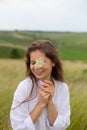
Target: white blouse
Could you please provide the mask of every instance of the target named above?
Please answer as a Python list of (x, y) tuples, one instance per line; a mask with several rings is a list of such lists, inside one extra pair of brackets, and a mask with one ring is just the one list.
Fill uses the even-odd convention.
[[(10, 117), (11, 123), (13, 130), (65, 130), (70, 124), (70, 105), (69, 92), (67, 84), (63, 82), (58, 81), (53, 79), (54, 81), (55, 89), (55, 93), (53, 99), (52, 99), (58, 112), (58, 115), (53, 125), (54, 126), (50, 126), (50, 125), (49, 121), (47, 117), (48, 117), (47, 112), (47, 107), (44, 108), (40, 116), (36, 122), (34, 124), (29, 114), (29, 113), (33, 112), (32, 111), (35, 107), (39, 100), (39, 94), (38, 94), (33, 98), (27, 102), (23, 103), (20, 106), (19, 104), (28, 97), (31, 91), (32, 85), (32, 81), (29, 77), (22, 81), (21, 81), (16, 90), (14, 94), (13, 102), (11, 107), (15, 109), (11, 109), (10, 113)], [(34, 88), (33, 94), (35, 94), (41, 86), (41, 82), (39, 79), (38, 84), (38, 86), (37, 91)], [(33, 87), (35, 88), (37, 87)]]

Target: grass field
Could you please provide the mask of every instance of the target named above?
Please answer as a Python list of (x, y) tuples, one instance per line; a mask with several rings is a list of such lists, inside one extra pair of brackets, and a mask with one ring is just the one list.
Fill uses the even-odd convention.
[[(77, 62), (63, 61), (64, 76), (67, 83), (68, 83), (70, 92), (71, 106), (71, 124), (68, 130), (87, 130), (87, 63)], [(0, 130), (12, 130), (10, 124), (9, 117), (9, 113), (11, 105), (12, 102), (13, 94), (19, 82), (25, 78), (25, 64), (23, 60), (9, 60), (3, 59), (1, 60), (0, 61)]]
[(12, 130), (10, 124), (9, 117), (9, 113), (12, 101), (14, 91), (19, 83), (19, 82), (25, 78), (25, 64), (23, 59), (25, 50), (28, 45), (32, 42), (39, 39), (44, 39), (51, 40), (56, 46), (57, 47), (63, 61), (64, 72), (64, 76), (66, 81), (69, 86), (70, 93), (71, 107), (71, 124), (69, 128), (66, 130), (87, 130), (87, 33), (72, 33), (66, 32), (68, 33), (64, 33), (58, 32), (60, 33), (50, 32), (38, 32), (18, 31), (10, 32), (6, 31), (4, 32), (0, 32), (0, 130)]
[(51, 40), (56, 45), (61, 56), (64, 60), (74, 60), (72, 61), (80, 60), (85, 62), (86, 61), (87, 63), (87, 33), (64, 33), (58, 32), (60, 33), (48, 32), (34, 32), (22, 31), (17, 32), (13, 31), (15, 32), (0, 32), (0, 58), (12, 58), (12, 55), (13, 49), (16, 49), (16, 53), (17, 51), (19, 55), (16, 55), (15, 57), (17, 58), (17, 56), (18, 56), (18, 59), (19, 58), (23, 58), (24, 52), (27, 46), (33, 42), (34, 41), (40, 39), (44, 39)]

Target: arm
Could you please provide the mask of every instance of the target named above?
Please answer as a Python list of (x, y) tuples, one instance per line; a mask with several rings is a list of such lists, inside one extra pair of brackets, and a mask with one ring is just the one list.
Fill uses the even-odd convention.
[(47, 105), (48, 113), (48, 119), (50, 123), (51, 127), (53, 125), (57, 117), (58, 113), (54, 104), (52, 100), (48, 102), (48, 107)]
[[(28, 104), (27, 102), (25, 103), (20, 104), (22, 105), (18, 105), (26, 98), (23, 96), (27, 94), (24, 94), (25, 90), (24, 89), (23, 90), (21, 85), (20, 85), (14, 95), (14, 97), (12, 107), (13, 108), (15, 108), (10, 111), (10, 117), (11, 123), (13, 130), (35, 130), (35, 128), (34, 124), (37, 119), (38, 119), (42, 112), (44, 107), (47, 105), (48, 101), (49, 94), (45, 93), (41, 91), (39, 92), (40, 94), (40, 99), (36, 106), (30, 114), (29, 113), (28, 108)], [(24, 88), (24, 84), (23, 87), (23, 88)], [(26, 91), (27, 93), (27, 90)], [(17, 106), (19, 107), (16, 107)]]
[(47, 80), (45, 80), (43, 85), (42, 88), (43, 91), (50, 94), (50, 95), (47, 107), (48, 113), (48, 119), (50, 123), (51, 127), (53, 125), (57, 117), (58, 113), (54, 103), (53, 103), (52, 99), (54, 95), (55, 91), (55, 89), (54, 85), (51, 81)]
[(41, 90), (39, 90), (40, 98), (39, 102), (38, 103), (34, 109), (30, 114), (32, 120), (34, 124), (35, 123), (37, 119), (38, 119), (42, 112), (44, 107), (47, 105), (49, 97), (49, 94), (46, 93)]
[[(53, 125), (54, 126), (50, 126), (49, 122), (47, 123), (49, 128), (51, 128), (51, 130), (65, 130), (70, 124), (70, 107), (69, 96), (69, 92), (68, 87), (65, 83), (61, 83), (63, 84), (60, 84), (60, 89), (57, 90), (59, 90), (58, 95), (58, 99), (57, 97), (56, 101), (53, 102), (55, 102), (58, 113), (58, 115)], [(60, 103), (57, 103), (58, 102)]]
[(12, 107), (10, 111), (10, 117), (11, 125), (13, 129), (14, 130), (35, 130), (35, 127), (29, 114), (28, 107), (28, 103), (26, 102), (27, 103), (22, 103), (21, 105), (21, 103), (25, 98), (26, 100), (27, 95), (28, 94), (26, 94), (28, 90), (27, 91), (27, 86), (26, 88), (25, 83), (21, 83), (17, 88), (17, 89), (14, 94), (13, 102), (12, 103)]
[[(49, 129), (50, 130), (50, 129), (53, 130), (65, 130), (70, 124), (70, 106), (69, 93), (68, 86), (64, 83), (60, 83), (56, 85), (60, 85), (59, 86), (59, 90), (58, 87), (58, 86), (55, 87), (57, 88), (56, 91), (58, 90), (57, 95), (58, 93), (58, 97), (56, 94), (56, 99), (52, 101), (53, 89), (50, 90), (52, 91), (48, 90), (48, 87), (44, 88), (46, 87), (43, 87), (44, 91), (47, 91), (49, 93), (50, 91), (50, 95), (51, 97), (49, 99), (48, 105), (47, 109), (48, 107), (48, 116), (47, 125)], [(45, 86), (47, 86), (46, 84)]]

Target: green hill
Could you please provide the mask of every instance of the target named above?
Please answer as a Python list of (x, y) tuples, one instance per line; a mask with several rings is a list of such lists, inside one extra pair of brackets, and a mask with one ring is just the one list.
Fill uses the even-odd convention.
[(16, 50), (19, 56), (15, 56), (15, 58), (23, 58), (25, 50), (26, 47), (34, 41), (40, 39), (45, 39), (50, 40), (55, 43), (61, 56), (64, 60), (76, 60), (87, 61), (87, 33), (78, 33), (64, 32), (66, 33), (62, 32), (34, 32), (30, 31), (32, 32), (26, 31), (1, 31), (0, 34), (0, 58), (13, 58), (11, 57), (12, 53), (11, 55), (13, 49), (17, 49)]

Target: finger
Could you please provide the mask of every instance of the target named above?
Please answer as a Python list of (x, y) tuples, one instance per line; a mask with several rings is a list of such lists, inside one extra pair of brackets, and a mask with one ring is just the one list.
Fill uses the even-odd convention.
[(54, 87), (44, 87), (44, 85), (41, 89), (42, 91), (46, 91), (51, 92), (53, 91), (54, 93), (55, 89)]
[(54, 89), (54, 87), (53, 83), (50, 84), (46, 82), (44, 82), (42, 86), (43, 87), (53, 87)]
[(46, 83), (50, 85), (53, 85), (53, 82), (49, 80), (44, 80), (44, 83)]
[(43, 96), (50, 94), (49, 95), (51, 94), (46, 91), (44, 91), (40, 90), (39, 93), (42, 97)]
[(49, 93), (50, 95), (51, 90), (50, 90), (46, 88), (42, 88), (42, 91), (45, 93)]
[(46, 92), (50, 92), (52, 90), (48, 88), (42, 88), (42, 91)]
[(48, 87), (48, 89), (51, 85), (47, 83), (44, 83), (41, 87), (41, 88), (45, 88)]
[(48, 88), (44, 89), (44, 92), (50, 94), (52, 96), (54, 96), (55, 91), (51, 89), (46, 89)]
[(51, 96), (48, 94), (46, 95), (44, 95), (44, 99), (47, 99)]

